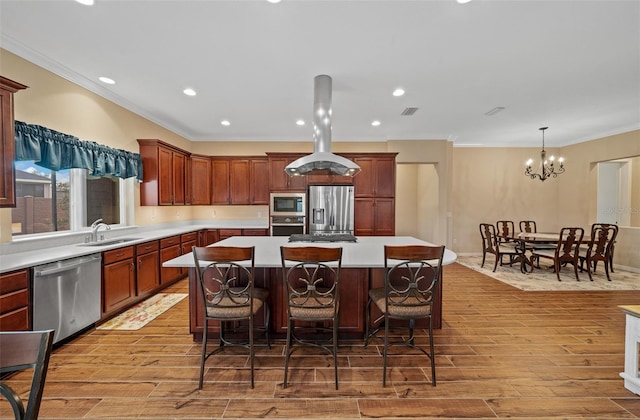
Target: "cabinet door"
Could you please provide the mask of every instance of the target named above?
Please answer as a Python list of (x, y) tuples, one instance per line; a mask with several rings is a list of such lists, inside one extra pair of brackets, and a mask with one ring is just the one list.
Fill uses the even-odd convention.
[(267, 158), (263, 159), (253, 159), (250, 161), (251, 167), (251, 173), (250, 177), (251, 181), (250, 188), (250, 204), (257, 205), (269, 205), (269, 166)]
[(158, 185), (159, 205), (173, 205), (173, 186), (172, 182), (173, 174), (172, 158), (173, 152), (170, 150), (162, 147), (158, 147)]
[(395, 199), (391, 198), (376, 198), (374, 204), (375, 213), (374, 218), (374, 234), (378, 236), (395, 236)]
[[(178, 267), (162, 267), (160, 276), (161, 284), (165, 284), (177, 280), (183, 276), (182, 268)], [(160, 250), (160, 258), (162, 263), (171, 259), (176, 258), (181, 255), (181, 248), (180, 243), (172, 246), (167, 247)]]
[(201, 246), (204, 246), (215, 243), (219, 241), (219, 233), (217, 229), (207, 229), (205, 237), (205, 243)]
[(159, 286), (159, 254), (156, 250), (147, 254), (139, 255), (137, 258), (137, 295), (141, 295), (153, 290)]
[(248, 159), (230, 159), (230, 204), (243, 205), (250, 204), (250, 164)]
[(0, 76), (0, 207), (15, 207), (16, 203), (15, 190), (15, 170), (14, 166), (15, 150), (13, 103), (13, 94), (21, 89), (28, 87)]
[(193, 156), (191, 158), (191, 205), (207, 205), (211, 204), (211, 170), (210, 159), (207, 157)]
[(375, 185), (375, 195), (378, 197), (395, 197), (395, 158), (380, 157), (375, 160), (375, 168), (376, 172)]
[(28, 270), (22, 270), (0, 275), (0, 331), (25, 331), (30, 329), (30, 289), (29, 274)]
[(352, 160), (361, 167), (361, 171), (353, 177), (354, 191), (355, 197), (372, 197), (376, 195), (375, 187), (376, 179), (375, 167), (374, 163), (375, 163), (374, 159), (369, 157), (359, 157)]
[(229, 204), (230, 200), (230, 187), (229, 183), (230, 167), (229, 160), (225, 159), (212, 159), (211, 163), (212, 177), (212, 204)]
[(354, 228), (356, 236), (374, 236), (375, 218), (375, 214), (374, 203), (375, 199), (371, 198), (356, 198), (354, 202)]
[(104, 290), (103, 299), (103, 309), (104, 313), (108, 313), (123, 307), (135, 298), (135, 292), (134, 264), (133, 259), (126, 259), (111, 264), (105, 265), (103, 269)]
[(179, 205), (182, 204), (186, 204), (185, 182), (186, 164), (186, 155), (175, 152), (172, 155), (173, 186), (173, 204)]

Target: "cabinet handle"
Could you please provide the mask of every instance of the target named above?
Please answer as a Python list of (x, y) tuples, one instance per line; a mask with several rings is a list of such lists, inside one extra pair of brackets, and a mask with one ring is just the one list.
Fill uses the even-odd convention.
[(116, 254), (116, 257), (121, 257), (125, 254), (123, 253), (120, 253)]
[(135, 270), (135, 266), (133, 262), (131, 262), (130, 265), (131, 272), (133, 272)]
[(138, 267), (140, 268), (142, 265), (142, 259), (139, 259), (138, 262)]

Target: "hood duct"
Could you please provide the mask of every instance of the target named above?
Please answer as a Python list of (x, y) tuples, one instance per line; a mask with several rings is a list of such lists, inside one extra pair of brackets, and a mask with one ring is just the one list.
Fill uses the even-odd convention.
[(285, 172), (291, 176), (303, 175), (312, 173), (315, 171), (329, 171), (333, 173), (345, 176), (352, 176), (356, 174), (360, 171), (360, 167), (353, 162), (343, 157), (331, 153), (331, 141), (332, 127), (331, 123), (332, 111), (332, 80), (330, 76), (324, 75), (319, 75), (314, 78), (313, 132), (314, 150), (312, 154), (304, 156), (298, 159), (286, 166)]

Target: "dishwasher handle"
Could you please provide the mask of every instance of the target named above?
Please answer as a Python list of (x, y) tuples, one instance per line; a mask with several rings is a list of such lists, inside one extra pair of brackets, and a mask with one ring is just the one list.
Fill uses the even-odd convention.
[[(101, 258), (99, 254), (93, 255), (87, 257), (83, 257), (66, 260), (69, 262), (61, 262), (60, 264), (56, 264), (47, 266), (35, 267), (34, 270), (34, 276), (45, 276), (53, 274), (56, 274), (72, 270), (84, 264), (89, 263), (96, 260), (100, 260)], [(47, 267), (51, 266), (51, 268)]]

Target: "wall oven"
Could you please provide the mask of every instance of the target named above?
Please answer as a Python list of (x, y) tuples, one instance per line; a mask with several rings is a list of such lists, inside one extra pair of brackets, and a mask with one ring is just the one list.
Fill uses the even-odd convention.
[(305, 220), (305, 216), (294, 217), (296, 216), (271, 216), (271, 222), (270, 220), (271, 230), (271, 236), (289, 236), (295, 234), (304, 234), (306, 231)]
[(306, 193), (301, 193), (282, 192), (280, 193), (270, 193), (270, 216), (285, 216), (304, 217), (306, 214)]

